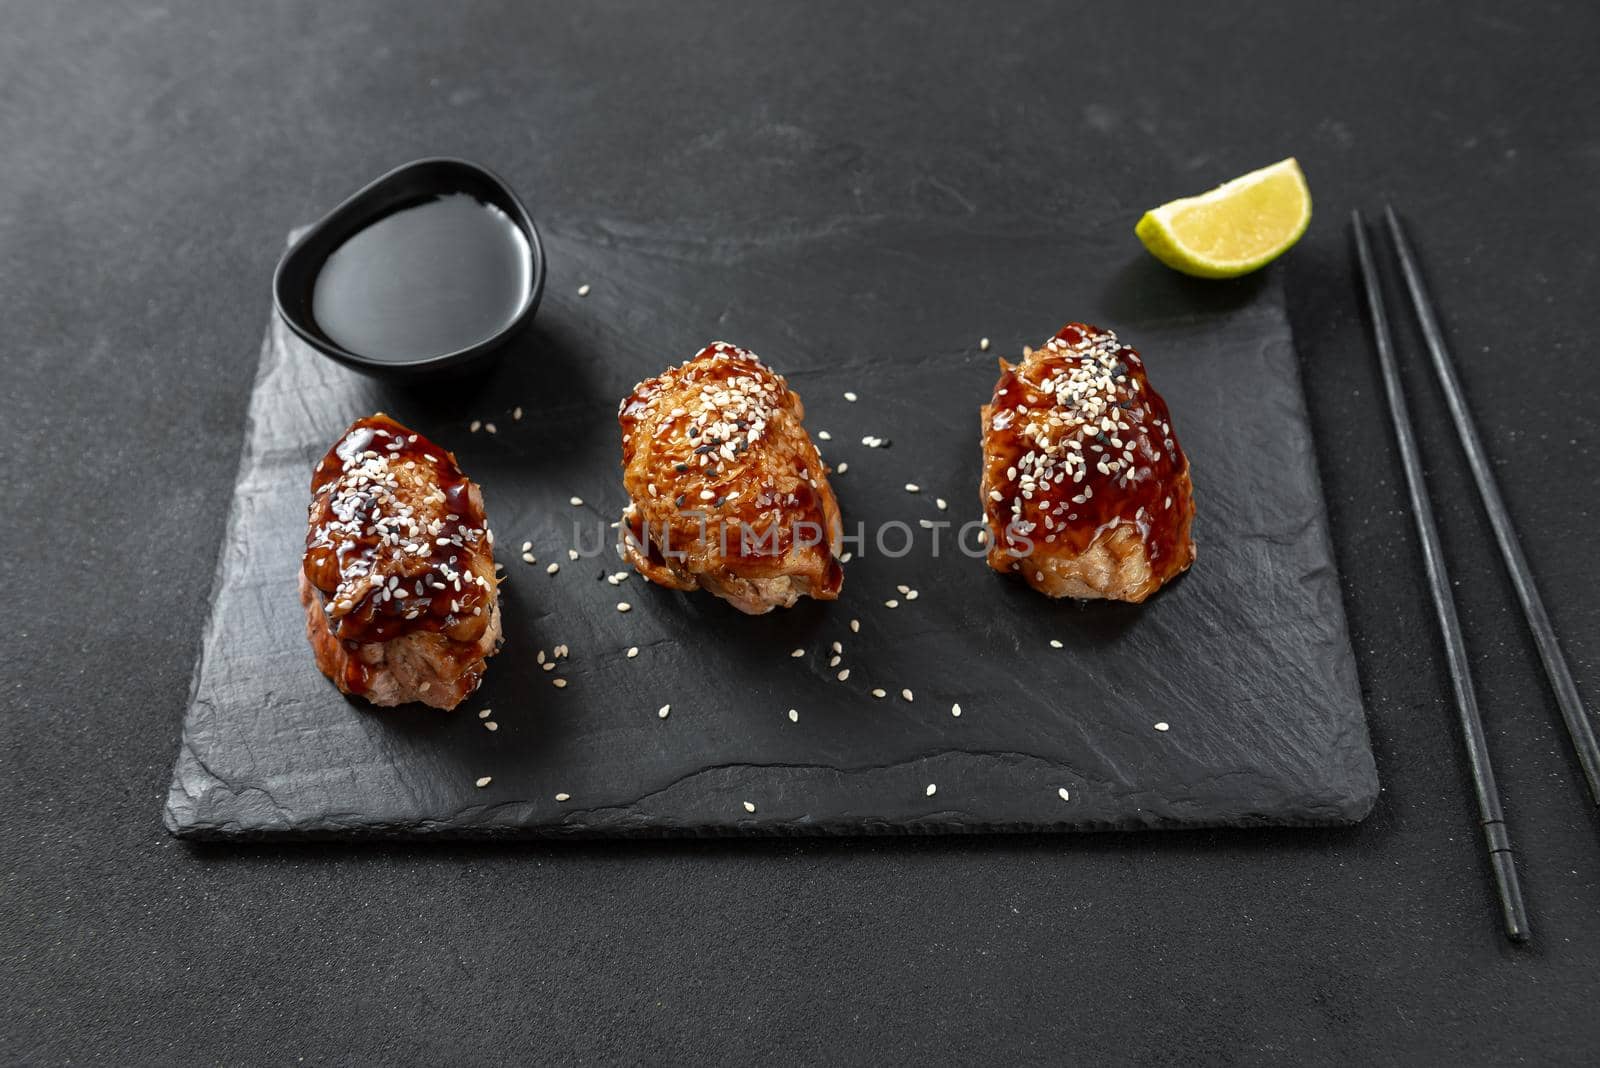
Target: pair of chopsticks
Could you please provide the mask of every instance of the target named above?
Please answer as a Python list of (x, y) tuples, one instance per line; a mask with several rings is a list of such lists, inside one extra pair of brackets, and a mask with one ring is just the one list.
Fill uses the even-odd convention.
[[(1462, 636), (1395, 355), (1392, 336), (1364, 220), (1358, 210), (1352, 213), (1352, 228), (1386, 394), (1399, 447), (1433, 601), (1450, 668), (1457, 711), (1466, 742), (1486, 845), (1508, 937), (1517, 943), (1528, 940), (1530, 929)], [(1433, 366), (1476, 485), (1594, 800), (1600, 805), (1600, 749), (1496, 483), (1407, 238), (1392, 207), (1385, 206), (1385, 223)]]

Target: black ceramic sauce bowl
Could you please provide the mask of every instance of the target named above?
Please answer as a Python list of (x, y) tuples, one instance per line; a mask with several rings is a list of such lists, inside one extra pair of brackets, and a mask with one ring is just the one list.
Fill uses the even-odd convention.
[[(540, 301), (546, 273), (544, 254), (538, 231), (522, 203), (504, 182), (488, 170), (462, 159), (440, 157), (417, 160), (400, 166), (362, 188), (310, 228), (285, 252), (274, 275), (274, 298), (278, 314), (298, 336), (322, 354), (358, 371), (384, 377), (413, 377), (462, 370), (494, 355), (533, 318)], [(332, 339), (319, 325), (313, 312), (313, 298), (318, 277), (329, 258), (351, 237), (391, 214), (436, 198), (464, 194), (501, 211), (524, 236), (529, 254), (527, 296), (520, 310), (495, 333), (461, 349), (409, 360), (381, 359), (350, 350)]]

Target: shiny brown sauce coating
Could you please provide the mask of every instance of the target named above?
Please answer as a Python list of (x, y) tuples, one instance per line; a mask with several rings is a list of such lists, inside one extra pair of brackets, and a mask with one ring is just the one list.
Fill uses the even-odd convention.
[[(354, 422), (315, 467), (303, 567), (305, 576), (320, 594), (331, 633), (346, 644), (384, 642), (419, 630), (434, 631), (461, 643), (475, 642), (487, 625), (494, 594), (492, 542), (478, 488), (462, 473), (451, 453), (381, 413)], [(478, 655), (469, 644), (460, 651), (465, 659)]]
[(1177, 439), (1165, 401), (1150, 387), (1141, 356), (1112, 332), (1083, 323), (1070, 323), (1016, 367), (1003, 362), (991, 403), (984, 411), (984, 507), (990, 535), (990, 563), (998, 570), (1025, 570), (1032, 554), (1083, 553), (1103, 535), (1125, 524), (1137, 533), (1157, 586), (1188, 567), (1195, 555), (1189, 534), (1193, 513), (1187, 459)]
[[(690, 360), (640, 384), (619, 406), (625, 486), (634, 504), (624, 516), (626, 531), (653, 566), (647, 577), (686, 589), (693, 585), (688, 573), (711, 567), (732, 576), (755, 579), (788, 572), (800, 558), (819, 552), (825, 572), (812, 596), (837, 594), (843, 573), (834, 554), (840, 534), (838, 508), (826, 480), (827, 469), (802, 424), (804, 407), (785, 381), (752, 353), (724, 341), (704, 347)], [(663, 549), (691, 554), (677, 569), (682, 576), (669, 575)]]

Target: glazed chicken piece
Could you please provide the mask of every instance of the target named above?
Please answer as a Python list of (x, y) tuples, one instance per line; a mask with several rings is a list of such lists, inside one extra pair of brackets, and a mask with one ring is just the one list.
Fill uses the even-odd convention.
[(992, 402), (981, 409), (983, 440), (982, 495), (988, 529), (988, 563), (995, 571), (1020, 574), (1030, 586), (1051, 597), (1103, 598), (1140, 603), (1192, 564), (1196, 552), (1190, 533), (1194, 510), (1188, 462), (1172, 428), (1166, 403), (1149, 384), (1141, 357), (1109, 330), (1073, 322), (1013, 367), (1002, 360)]
[(838, 556), (843, 531), (839, 509), (820, 456), (803, 425), (804, 408), (798, 395), (754, 354), (725, 342), (716, 342), (682, 364), (640, 384), (618, 409), (623, 438), (624, 483), (631, 500), (621, 523), (623, 556), (648, 580), (676, 590), (707, 589), (749, 615), (791, 606), (802, 596), (836, 600), (844, 578)]
[(299, 582), (309, 636), (319, 669), (344, 692), (386, 707), (416, 701), (441, 709), (453, 708), (476, 689), (502, 637), (492, 547), (480, 489), (461, 472), (452, 454), (381, 413), (352, 424), (314, 469), (306, 546)]

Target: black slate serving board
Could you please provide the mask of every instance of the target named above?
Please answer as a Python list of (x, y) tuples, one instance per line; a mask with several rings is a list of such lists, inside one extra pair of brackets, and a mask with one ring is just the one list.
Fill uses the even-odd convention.
[[(746, 246), (579, 229), (545, 235), (553, 273), (537, 324), (497, 368), (474, 381), (404, 387), (368, 380), (315, 355), (273, 319), (262, 350), (238, 480), (165, 818), (171, 831), (189, 837), (841, 834), (1346, 823), (1366, 815), (1378, 790), (1281, 290), (1272, 275), (1225, 285), (1190, 282), (1146, 261), (1121, 226), (1071, 238), (884, 225), (850, 233), (794, 233)], [(1198, 503), (1196, 567), (1145, 605), (1053, 603), (959, 552), (943, 530), (937, 559), (921, 519), (961, 524), (978, 517), (978, 416), (1002, 353), (1015, 354), (1075, 317), (1113, 327), (1142, 351), (1191, 459)], [(829, 458), (848, 533), (865, 524), (840, 600), (749, 619), (710, 597), (602, 578), (625, 567), (611, 553), (569, 561), (568, 547), (593, 548), (623, 507), (615, 404), (636, 382), (719, 337), (749, 346), (789, 377)], [(484, 491), (508, 581), (502, 587), (506, 640), (479, 693), (452, 714), (417, 707), (381, 711), (344, 699), (313, 667), (295, 591), (311, 465), (349, 421), (383, 409), (451, 448)], [(910, 556), (880, 553), (873, 531), (894, 519), (916, 532)], [(540, 670), (534, 655), (564, 642), (572, 651), (555, 674)], [(845, 683), (828, 664), (831, 642), (844, 644)], [(538, 565), (519, 561), (523, 541), (532, 540)], [(487, 731), (476, 713), (488, 706), (499, 730)]]

